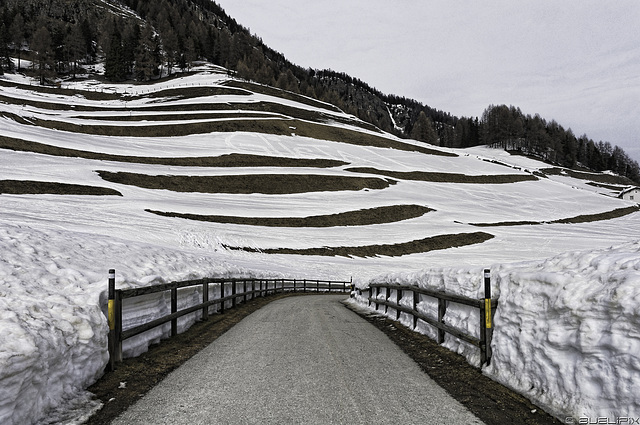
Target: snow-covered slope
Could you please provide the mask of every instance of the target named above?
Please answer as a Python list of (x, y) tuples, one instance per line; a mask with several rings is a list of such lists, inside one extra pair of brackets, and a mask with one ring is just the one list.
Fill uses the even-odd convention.
[[(107, 360), (104, 303), (108, 269), (116, 268), (119, 287), (207, 276), (271, 275), (276, 276), (350, 278), (362, 285), (375, 275), (403, 272), (418, 273), (432, 267), (467, 270), (526, 261), (540, 261), (564, 253), (632, 244), (640, 238), (640, 220), (636, 212), (609, 219), (605, 214), (635, 206), (610, 196), (614, 191), (567, 176), (534, 177), (548, 165), (486, 148), (452, 151), (398, 139), (379, 132), (328, 105), (297, 96), (231, 80), (223, 70), (206, 69), (197, 74), (146, 86), (100, 84), (94, 81), (79, 82), (59, 90), (41, 90), (16, 76), (6, 76), (0, 87), (0, 185), (0, 250), (0, 327), (0, 422), (14, 424), (80, 419), (96, 406), (84, 389), (100, 375)], [(222, 223), (219, 216), (256, 219), (322, 216), (390, 206), (416, 206), (431, 210), (407, 219), (387, 215), (380, 223), (327, 227), (292, 227)], [(112, 195), (70, 194), (7, 194), (6, 187), (18, 187), (17, 181), (27, 181), (35, 193), (52, 191), (36, 182), (66, 183), (116, 191)], [(305, 250), (325, 247), (368, 247), (381, 255), (365, 257), (302, 255)], [(394, 245), (427, 240), (401, 257), (375, 245)], [(270, 193), (272, 186), (289, 187), (273, 175), (305, 184), (290, 193)], [(429, 247), (430, 237), (449, 237), (456, 247)], [(496, 353), (510, 336), (507, 324), (503, 336), (496, 318)], [(502, 295), (508, 312), (512, 280), (504, 280)], [(586, 215), (592, 220), (568, 225), (557, 221)], [(230, 189), (221, 182), (241, 181), (245, 190)], [(218, 216), (216, 221), (193, 220), (194, 216)], [(162, 175), (181, 185), (173, 186), (161, 182)], [(498, 379), (512, 382), (495, 371), (486, 371)], [(294, 253), (267, 253), (283, 247)], [(637, 314), (634, 320), (630, 332), (638, 332)], [(508, 364), (508, 353), (494, 355)], [(189, 213), (192, 219), (166, 216)], [(484, 243), (471, 237), (482, 232)], [(161, 183), (153, 188), (140, 181)]]

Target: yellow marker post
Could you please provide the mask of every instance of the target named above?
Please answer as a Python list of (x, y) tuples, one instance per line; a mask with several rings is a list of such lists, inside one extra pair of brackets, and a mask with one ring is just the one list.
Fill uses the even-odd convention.
[(491, 299), (486, 298), (485, 301), (485, 314), (486, 328), (491, 330), (492, 326), (491, 302)]
[(109, 328), (108, 340), (109, 362), (109, 368), (112, 372), (115, 368), (116, 352), (117, 343), (116, 338), (116, 328), (115, 283), (115, 269), (109, 269), (108, 288), (108, 316), (107, 316)]
[(485, 326), (484, 333), (485, 331), (484, 339), (486, 344), (485, 347), (484, 360), (486, 360), (487, 364), (489, 363), (492, 355), (491, 345), (492, 333), (492, 310), (491, 287), (491, 276), (490, 269), (484, 269), (485, 302), (484, 306), (485, 314)]

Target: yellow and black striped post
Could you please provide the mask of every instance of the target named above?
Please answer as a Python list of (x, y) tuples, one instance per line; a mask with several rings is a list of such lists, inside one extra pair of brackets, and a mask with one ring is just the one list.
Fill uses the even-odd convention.
[(490, 269), (484, 269), (484, 276), (485, 296), (484, 298), (485, 306), (484, 310), (485, 314), (485, 333), (487, 365), (489, 363), (492, 355), (491, 347), (492, 329), (492, 311), (491, 288), (491, 276)]
[(109, 370), (115, 370), (116, 334), (116, 322), (115, 289), (115, 269), (110, 269), (108, 277), (108, 323), (109, 329), (108, 340), (109, 362)]

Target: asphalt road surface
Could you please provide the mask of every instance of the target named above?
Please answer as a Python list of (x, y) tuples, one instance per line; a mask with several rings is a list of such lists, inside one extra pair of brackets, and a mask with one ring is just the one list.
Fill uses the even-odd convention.
[(436, 384), (382, 332), (343, 305), (344, 295), (292, 297), (274, 301), (246, 318), (173, 372), (116, 420), (112, 424), (373, 424), (483, 424), (477, 418)]

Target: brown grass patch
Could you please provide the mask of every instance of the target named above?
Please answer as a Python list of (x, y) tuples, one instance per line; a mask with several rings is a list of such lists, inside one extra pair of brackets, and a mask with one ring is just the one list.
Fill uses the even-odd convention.
[(270, 254), (303, 255), (326, 256), (361, 257), (392, 256), (399, 256), (465, 246), (482, 243), (495, 237), (490, 234), (482, 232), (470, 233), (441, 235), (403, 243), (378, 245), (347, 247), (327, 247), (300, 249), (286, 248), (264, 249), (259, 250), (254, 248), (240, 247), (233, 247), (225, 246), (229, 249)]
[(120, 192), (109, 188), (72, 184), (51, 182), (35, 181), (11, 180), (0, 180), (0, 194), (45, 194), (68, 195), (88, 195), (101, 196), (110, 195), (123, 196)]
[(629, 186), (623, 185), (615, 185), (605, 184), (592, 182), (588, 182), (585, 184), (594, 187), (608, 189), (608, 190), (620, 192), (621, 191), (628, 187)]
[[(70, 96), (80, 95), (89, 100), (101, 101), (112, 100), (116, 100), (122, 97), (120, 94), (114, 93), (108, 93), (100, 91), (80, 90), (37, 85), (27, 85), (1, 80), (0, 81), (0, 86), (9, 87), (15, 87), (34, 92), (59, 95)], [(21, 100), (20, 103), (24, 103)], [(24, 104), (30, 104), (29, 102)]]
[(384, 148), (416, 152), (432, 155), (455, 157), (458, 155), (402, 142), (368, 133), (327, 125), (293, 119), (259, 119), (216, 121), (207, 121), (195, 123), (159, 125), (158, 124), (137, 126), (81, 125), (62, 121), (31, 118), (27, 121), (21, 116), (3, 112), (4, 116), (26, 125), (32, 125), (75, 133), (119, 137), (176, 137), (217, 132), (251, 132), (287, 136), (294, 133), (300, 136), (362, 146)]
[(409, 180), (433, 182), (444, 183), (462, 183), (485, 184), (503, 184), (520, 182), (525, 181), (534, 181), (539, 180), (535, 176), (527, 174), (523, 175), (469, 175), (454, 173), (426, 172), (421, 171), (405, 172), (400, 172), (384, 170), (379, 170), (374, 168), (358, 167), (345, 169), (348, 171), (358, 173), (373, 174), (386, 176), (401, 180)]
[(415, 205), (394, 205), (346, 212), (337, 214), (303, 217), (284, 217), (280, 218), (258, 217), (244, 217), (188, 214), (156, 211), (147, 209), (147, 212), (167, 217), (175, 217), (199, 221), (260, 226), (271, 227), (321, 227), (360, 226), (396, 222), (419, 217), (433, 210), (426, 207)]
[(129, 96), (128, 99), (137, 100), (137, 99), (158, 98), (162, 98), (167, 97), (181, 99), (190, 99), (202, 97), (217, 96), (233, 96), (231, 95), (249, 96), (253, 94), (249, 91), (238, 88), (218, 86), (189, 86), (185, 87), (178, 87), (165, 89), (142, 94)]
[(337, 107), (333, 105), (321, 102), (317, 100), (304, 96), (287, 91), (268, 86), (258, 84), (249, 82), (237, 81), (228, 81), (223, 84), (227, 87), (234, 87), (244, 89), (254, 93), (258, 93), (293, 101), (308, 105), (313, 107), (330, 110), (333, 112), (342, 113), (342, 111)]
[(621, 208), (602, 213), (583, 215), (568, 218), (549, 221), (518, 221), (508, 222), (486, 223), (468, 223), (474, 226), (481, 227), (511, 226), (526, 225), (558, 224), (574, 224), (600, 221), (618, 218), (640, 211), (640, 205), (628, 207)]
[(0, 148), (8, 149), (16, 151), (30, 152), (56, 156), (69, 157), (129, 163), (177, 166), (204, 167), (295, 167), (328, 168), (349, 165), (345, 161), (327, 159), (307, 159), (280, 157), (276, 157), (235, 153), (212, 157), (180, 157), (176, 158), (166, 157), (147, 157), (125, 156), (91, 152), (57, 147), (30, 141), (0, 136)]
[(272, 194), (285, 194), (330, 191), (356, 191), (364, 189), (385, 189), (393, 183), (384, 179), (302, 174), (273, 174), (206, 176), (149, 175), (121, 172), (98, 171), (99, 175), (105, 180), (115, 183), (151, 189), (169, 190), (179, 192), (222, 193), (249, 194), (253, 193)]
[(589, 172), (582, 172), (564, 168), (553, 167), (539, 170), (548, 175), (566, 175), (573, 178), (590, 181), (598, 183), (621, 185), (627, 186), (636, 184), (634, 182), (626, 177), (603, 173)]
[(237, 113), (198, 113), (188, 114), (182, 113), (178, 114), (146, 115), (115, 115), (107, 116), (103, 115), (97, 116), (78, 116), (74, 118), (103, 121), (124, 122), (140, 122), (144, 121), (151, 122), (174, 121), (203, 120), (214, 120), (218, 119), (222, 120), (235, 119), (248, 119), (287, 118), (283, 116), (274, 114), (245, 112)]

